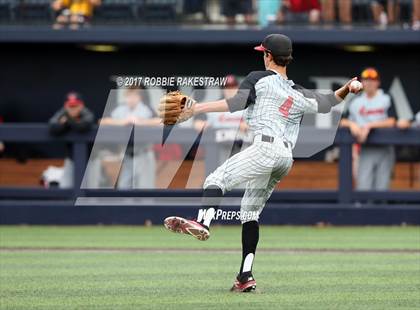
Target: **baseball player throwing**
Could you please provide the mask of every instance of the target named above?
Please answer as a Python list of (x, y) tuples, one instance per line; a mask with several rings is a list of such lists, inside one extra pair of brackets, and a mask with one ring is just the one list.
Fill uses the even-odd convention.
[(201, 113), (235, 111), (247, 109), (246, 119), (254, 136), (254, 143), (244, 150), (231, 157), (206, 178), (204, 185), (203, 202), (207, 210), (202, 219), (190, 220), (175, 216), (165, 218), (164, 225), (169, 231), (191, 235), (199, 240), (207, 240), (210, 235), (209, 227), (224, 194), (239, 184), (246, 183), (246, 189), (241, 202), (242, 242), (242, 260), (240, 269), (231, 291), (246, 292), (255, 290), (256, 282), (252, 275), (252, 267), (259, 238), (259, 230), (258, 217), (278, 182), (290, 171), (293, 162), (292, 151), (296, 142), (302, 118), (305, 112), (326, 113), (345, 98), (349, 92), (357, 93), (360, 89), (355, 77), (333, 93), (325, 95), (305, 89), (287, 78), (286, 70), (292, 59), (292, 42), (288, 37), (280, 34), (271, 34), (264, 39), (261, 45), (257, 46), (255, 50), (263, 52), (265, 71), (252, 71), (242, 82), (236, 95), (232, 98), (211, 102), (196, 104), (194, 100), (177, 92), (169, 93), (162, 98), (159, 108), (160, 116), (165, 124), (172, 125)]

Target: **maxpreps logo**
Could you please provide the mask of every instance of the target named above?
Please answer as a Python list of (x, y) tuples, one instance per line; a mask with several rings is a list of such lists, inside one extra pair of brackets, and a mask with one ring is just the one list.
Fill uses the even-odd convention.
[[(251, 221), (255, 220), (256, 222), (259, 218), (259, 212), (257, 211), (245, 211), (241, 210), (237, 211), (227, 211), (220, 209), (218, 209), (215, 213), (213, 217), (213, 220), (224, 220), (228, 221), (230, 220)], [(198, 223), (199, 222), (205, 217), (207, 210), (205, 209), (199, 209), (197, 219)]]

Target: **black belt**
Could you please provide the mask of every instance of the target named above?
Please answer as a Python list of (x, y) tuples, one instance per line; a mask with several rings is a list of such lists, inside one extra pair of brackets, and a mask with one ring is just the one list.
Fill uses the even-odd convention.
[[(266, 142), (273, 143), (274, 141), (274, 137), (266, 135), (262, 135), (261, 140), (261, 141)], [(285, 147), (288, 148), (289, 146), (289, 144), (285, 141), (283, 141)]]
[(274, 137), (266, 135), (262, 135), (261, 140), (262, 141), (271, 143), (274, 142)]

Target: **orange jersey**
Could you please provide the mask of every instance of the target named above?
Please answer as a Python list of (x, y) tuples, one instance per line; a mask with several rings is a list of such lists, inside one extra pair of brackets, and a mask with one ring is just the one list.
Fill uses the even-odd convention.
[(93, 10), (93, 4), (89, 1), (91, 0), (62, 0), (62, 5), (66, 7), (70, 10), (71, 14), (87, 16), (88, 17), (92, 16)]

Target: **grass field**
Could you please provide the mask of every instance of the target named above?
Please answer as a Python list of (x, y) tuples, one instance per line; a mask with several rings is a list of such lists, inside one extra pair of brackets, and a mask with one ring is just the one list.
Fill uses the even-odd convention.
[(210, 241), (200, 242), (186, 236), (177, 235), (165, 231), (160, 227), (118, 227), (114, 226), (72, 227), (2, 226), (0, 230), (0, 309), (230, 309), (420, 309), (420, 227), (317, 228), (313, 227), (261, 227), (260, 250), (257, 254), (254, 271), (260, 293), (248, 294), (236, 294), (228, 292), (240, 264), (240, 227), (214, 227)]

